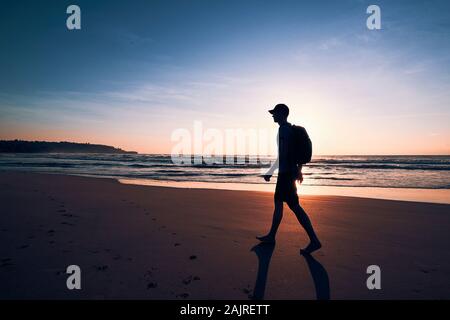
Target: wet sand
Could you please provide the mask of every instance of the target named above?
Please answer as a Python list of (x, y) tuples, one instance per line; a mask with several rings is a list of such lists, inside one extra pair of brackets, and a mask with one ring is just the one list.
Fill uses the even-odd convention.
[[(0, 229), (0, 299), (7, 299), (228, 299), (328, 299), (450, 299), (450, 205), (336, 196), (302, 196), (301, 203), (310, 216), (325, 247), (310, 258), (301, 257), (298, 250), (307, 244), (306, 236), (291, 212), (286, 208), (275, 246), (257, 246), (255, 236), (265, 233), (270, 225), (272, 210), (272, 193), (262, 192), (169, 188), (120, 184), (116, 180), (57, 175), (10, 172), (1, 172), (0, 176), (1, 198)], [(68, 290), (66, 286), (66, 267), (74, 264), (81, 267), (81, 290)], [(381, 267), (381, 290), (368, 290), (366, 286), (366, 267), (374, 264)]]

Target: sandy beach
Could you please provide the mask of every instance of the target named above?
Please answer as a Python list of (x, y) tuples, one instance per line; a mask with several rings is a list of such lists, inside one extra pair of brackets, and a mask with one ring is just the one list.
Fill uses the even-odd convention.
[[(255, 236), (267, 232), (272, 216), (272, 193), (262, 192), (170, 188), (121, 184), (116, 180), (57, 175), (10, 172), (1, 172), (0, 256), (0, 299), (253, 299), (450, 299), (450, 293), (450, 205), (336, 196), (301, 196), (301, 204), (309, 214), (324, 245), (311, 259), (299, 255), (299, 249), (307, 244), (306, 236), (292, 213), (286, 208), (275, 247), (258, 245)], [(66, 267), (73, 264), (80, 266), (82, 273), (82, 290), (68, 290), (66, 286)], [(381, 290), (368, 290), (366, 286), (366, 267), (376, 264), (381, 268)]]

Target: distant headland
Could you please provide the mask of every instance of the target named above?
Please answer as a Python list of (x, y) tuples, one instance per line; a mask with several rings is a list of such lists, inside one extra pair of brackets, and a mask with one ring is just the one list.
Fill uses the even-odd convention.
[(127, 151), (117, 148), (111, 146), (96, 144), (85, 143), (63, 142), (30, 141), (16, 140), (0, 140), (0, 153), (98, 153), (121, 154), (138, 154), (134, 151)]

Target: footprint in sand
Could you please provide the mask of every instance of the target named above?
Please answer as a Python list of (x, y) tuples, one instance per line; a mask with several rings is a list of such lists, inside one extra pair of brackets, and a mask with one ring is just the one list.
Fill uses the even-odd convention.
[(155, 282), (149, 282), (147, 285), (147, 289), (152, 289), (157, 287), (157, 283)]
[(0, 267), (4, 268), (2, 267), (9, 267), (14, 265), (11, 263), (5, 262), (7, 263), (2, 263), (1, 262)]
[(1, 267), (6, 267), (11, 266), (13, 265), (12, 260), (11, 258), (4, 258), (0, 260), (1, 261), (0, 266)]
[(428, 265), (420, 263), (415, 263), (417, 266), (420, 272), (427, 274), (437, 271), (437, 269), (435, 267)]
[(189, 297), (189, 294), (187, 293), (184, 293), (176, 295), (177, 298), (181, 298), (185, 299)]
[(70, 218), (75, 217), (75, 215), (74, 214), (64, 213), (66, 214), (61, 214), (61, 216), (62, 216)]
[(144, 273), (144, 277), (148, 277), (148, 278), (153, 276), (153, 272), (151, 270), (147, 270), (145, 274)]
[(253, 297), (252, 292), (249, 285), (248, 284), (247, 288), (243, 288), (242, 291), (243, 293), (247, 295), (248, 298), (252, 299)]
[(201, 279), (197, 276), (191, 276), (193, 275), (189, 276), (186, 278), (182, 280), (182, 283), (186, 285), (190, 284), (193, 281), (197, 281)]
[(193, 260), (197, 259), (197, 256), (196, 255), (192, 255), (188, 258), (191, 260)]
[(190, 276), (182, 280), (182, 283), (186, 285), (190, 284), (192, 280), (192, 276)]
[(105, 271), (109, 268), (108, 267), (107, 265), (103, 265), (101, 266), (96, 266), (94, 267), (98, 270), (96, 271)]
[[(148, 282), (147, 283), (147, 289), (152, 289), (158, 287), (157, 282), (153, 281), (152, 280), (153, 272), (151, 270), (147, 270), (145, 274), (144, 273), (144, 278), (146, 278)], [(153, 266), (152, 269), (154, 269)]]
[(24, 249), (29, 247), (29, 245), (21, 245), (23, 246), (19, 246), (18, 249)]
[(180, 246), (182, 244), (179, 243), (175, 243), (174, 246), (177, 247), (175, 246)]

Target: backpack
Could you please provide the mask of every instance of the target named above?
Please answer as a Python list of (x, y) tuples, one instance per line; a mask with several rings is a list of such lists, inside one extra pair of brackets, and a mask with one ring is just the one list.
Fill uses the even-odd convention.
[(310, 162), (312, 157), (312, 143), (306, 130), (304, 127), (300, 126), (292, 125), (293, 132), (293, 152), (296, 165), (302, 165)]

